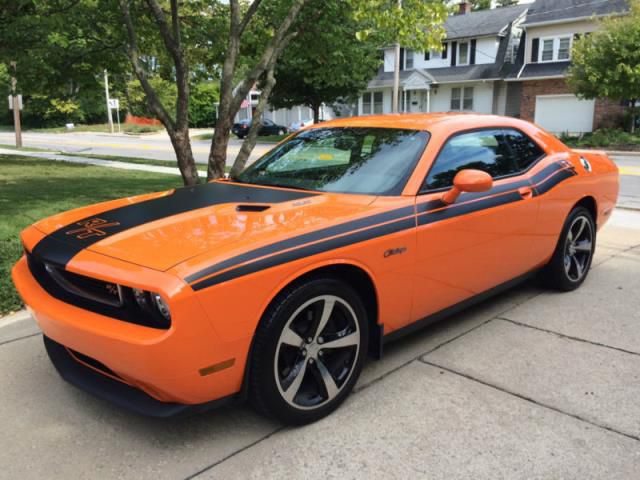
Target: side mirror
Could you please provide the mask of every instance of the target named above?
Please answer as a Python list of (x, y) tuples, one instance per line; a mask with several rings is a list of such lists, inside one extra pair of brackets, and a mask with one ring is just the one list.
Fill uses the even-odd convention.
[(465, 169), (457, 173), (454, 179), (454, 186), (442, 196), (442, 201), (447, 204), (453, 204), (462, 192), (484, 192), (490, 190), (493, 186), (493, 178), (487, 173), (479, 170), (469, 169)]

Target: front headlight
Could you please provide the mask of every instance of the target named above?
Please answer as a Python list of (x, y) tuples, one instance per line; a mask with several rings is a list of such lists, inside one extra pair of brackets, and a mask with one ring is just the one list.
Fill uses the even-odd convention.
[(170, 311), (168, 305), (160, 295), (154, 292), (133, 288), (132, 292), (137, 305), (143, 313), (151, 316), (159, 328), (169, 328), (171, 321)]

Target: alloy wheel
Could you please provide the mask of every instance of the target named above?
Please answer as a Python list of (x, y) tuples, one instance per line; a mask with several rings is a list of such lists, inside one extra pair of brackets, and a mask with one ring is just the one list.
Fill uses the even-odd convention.
[(335, 398), (348, 382), (354, 370), (361, 343), (357, 316), (351, 306), (342, 298), (332, 295), (322, 295), (310, 299), (298, 308), (288, 319), (279, 338), (275, 354), (274, 369), (277, 387), (283, 399), (290, 405), (298, 409), (309, 410), (323, 406)]
[(581, 215), (575, 218), (568, 231), (565, 245), (564, 264), (565, 273), (572, 282), (579, 282), (587, 273), (590, 263), (593, 250), (593, 229), (590, 220), (586, 217)]

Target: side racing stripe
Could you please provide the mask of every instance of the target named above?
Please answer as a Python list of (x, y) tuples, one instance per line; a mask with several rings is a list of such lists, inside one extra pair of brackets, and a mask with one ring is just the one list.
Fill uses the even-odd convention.
[[(200, 290), (243, 276), (309, 256), (402, 231), (471, 213), (523, 200), (518, 189), (524, 186), (532, 186), (534, 196), (542, 195), (563, 181), (578, 174), (568, 162), (557, 162), (545, 168), (529, 180), (521, 180), (498, 186), (488, 192), (464, 194), (460, 197), (461, 202), (448, 206), (439, 200), (434, 200), (417, 205), (417, 218), (401, 218), (413, 214), (413, 207), (405, 207), (295, 237), (247, 252), (210, 266), (185, 278), (194, 290)], [(240, 263), (244, 264), (233, 268)]]

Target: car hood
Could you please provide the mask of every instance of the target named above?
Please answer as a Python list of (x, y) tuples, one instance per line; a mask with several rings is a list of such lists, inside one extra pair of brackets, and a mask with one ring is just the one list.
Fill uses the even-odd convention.
[(165, 271), (189, 259), (212, 252), (217, 258), (234, 255), (242, 251), (351, 219), (369, 210), (375, 196), (335, 194), (256, 186), (223, 181), (217, 181), (202, 185), (103, 203), (63, 213), (39, 222), (34, 226), (46, 235), (34, 248), (34, 253), (53, 263), (64, 265), (83, 249), (161, 271)]

